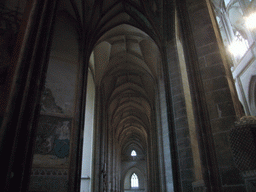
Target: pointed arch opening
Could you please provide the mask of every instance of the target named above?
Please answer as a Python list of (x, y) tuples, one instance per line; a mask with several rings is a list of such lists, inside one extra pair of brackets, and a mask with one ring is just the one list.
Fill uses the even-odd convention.
[(136, 173), (133, 173), (131, 176), (131, 188), (138, 188), (139, 186), (139, 179)]
[(135, 150), (132, 150), (131, 155), (133, 157), (137, 156), (137, 154)]
[[(98, 141), (102, 140), (105, 143), (98, 143), (99, 146), (95, 146), (95, 149), (101, 149), (98, 154), (104, 156), (99, 163), (95, 162), (95, 165), (104, 165), (97, 168), (99, 172), (107, 175), (107, 177), (95, 182), (95, 187), (98, 187), (98, 183), (102, 182), (102, 190), (107, 189), (109, 190), (117, 188), (124, 191), (134, 188), (141, 191), (147, 191), (151, 184), (148, 180), (157, 181), (153, 176), (159, 174), (153, 172), (159, 168), (157, 162), (153, 163), (152, 155), (157, 160), (157, 146), (156, 139), (151, 138), (157, 136), (155, 121), (153, 120), (156, 96), (157, 94), (157, 80), (160, 76), (158, 71), (161, 71), (161, 55), (157, 44), (148, 34), (133, 26), (128, 24), (121, 24), (107, 31), (104, 35), (100, 37), (93, 50), (96, 87), (99, 87), (97, 95), (99, 102), (97, 110), (102, 114), (96, 118), (98, 122), (103, 122), (100, 126), (95, 128), (100, 130), (98, 135), (96, 135)], [(95, 159), (100, 160), (100, 157)]]

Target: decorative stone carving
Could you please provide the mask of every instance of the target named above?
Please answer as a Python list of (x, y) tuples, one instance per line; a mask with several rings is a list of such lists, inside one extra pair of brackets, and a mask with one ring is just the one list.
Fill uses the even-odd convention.
[(256, 132), (256, 118), (254, 117), (242, 117), (239, 121), (235, 123), (235, 128), (230, 130), (230, 136), (231, 146), (234, 157), (235, 163), (237, 167), (240, 171), (245, 171), (252, 170), (256, 169), (256, 142), (255, 138)]
[(256, 117), (254, 116), (245, 116), (241, 118), (240, 119), (240, 120), (235, 122), (235, 126), (238, 127), (236, 126), (241, 126), (245, 125), (246, 126), (250, 124), (252, 124), (256, 125)]
[(256, 117), (250, 116), (244, 116), (246, 117), (242, 117), (239, 121), (235, 122), (235, 128), (231, 129), (230, 134), (230, 141), (235, 163), (237, 167), (241, 172), (243, 177), (244, 177), (245, 181), (246, 188), (248, 192), (255, 191), (256, 191)]

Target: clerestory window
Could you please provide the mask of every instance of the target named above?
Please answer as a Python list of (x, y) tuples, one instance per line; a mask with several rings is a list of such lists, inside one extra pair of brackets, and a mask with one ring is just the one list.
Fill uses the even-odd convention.
[(137, 156), (137, 154), (135, 150), (132, 150), (131, 155), (131, 156), (135, 157), (133, 156)]

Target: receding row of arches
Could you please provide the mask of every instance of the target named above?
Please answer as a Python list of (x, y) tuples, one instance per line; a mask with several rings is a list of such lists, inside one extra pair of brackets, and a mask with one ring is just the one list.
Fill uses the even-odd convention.
[[(131, 190), (131, 176), (135, 173), (140, 180), (139, 191), (147, 191), (149, 186), (148, 180), (154, 179), (157, 184), (157, 178), (153, 178), (158, 175), (157, 138), (155, 117), (155, 102), (157, 95), (157, 83), (158, 79), (157, 75), (161, 69), (161, 65), (160, 53), (156, 44), (148, 35), (137, 28), (124, 24), (112, 29), (102, 36), (93, 51), (94, 65), (95, 82), (99, 84), (98, 90), (100, 103), (97, 109), (101, 112), (101, 116), (97, 118), (99, 122), (104, 122), (99, 125), (100, 133), (95, 135), (102, 143), (96, 143), (96, 149), (102, 149), (98, 153), (99, 164), (106, 166), (105, 171), (103, 166), (99, 168), (99, 172), (102, 170), (108, 173), (106, 180), (102, 180), (103, 191), (106, 188), (112, 188), (117, 191), (119, 187), (124, 191)], [(131, 156), (131, 151), (136, 152), (136, 156)]]
[[(29, 191), (65, 192), (70, 191), (97, 191), (101, 192), (112, 191), (202, 191), (206, 190), (219, 191), (228, 189), (245, 191), (241, 176), (232, 159), (232, 153), (228, 135), (236, 120), (243, 115), (237, 97), (226, 57), (223, 53), (218, 31), (209, 0), (189, 1), (157, 0), (51, 0), (39, 1), (11, 0), (19, 5), (22, 1), (26, 7), (22, 24), (17, 42), (17, 52), (13, 51), (10, 66), (4, 66), (5, 82), (1, 87), (4, 93), (0, 95), (5, 100), (0, 115), (1, 126), (0, 141), (0, 149), (3, 159), (1, 174), (5, 179), (1, 187), (4, 191), (26, 191), (30, 177)], [(34, 150), (33, 163), (31, 154)], [(253, 87), (252, 96), (256, 93)]]
[[(58, 158), (55, 153), (51, 152), (54, 147), (54, 138), (59, 138), (65, 147), (71, 149), (75, 145), (72, 140), (76, 138), (71, 131), (79, 124), (84, 126), (83, 130), (79, 130), (83, 136), (83, 140), (81, 164), (81, 191), (130, 191), (134, 188), (140, 191), (161, 191), (159, 171), (165, 168), (159, 166), (159, 153), (162, 149), (158, 143), (158, 128), (156, 110), (159, 106), (155, 103), (159, 96), (158, 84), (162, 80), (162, 65), (159, 47), (149, 34), (134, 26), (125, 22), (131, 19), (128, 13), (122, 14), (122, 22), (116, 25), (114, 24), (106, 30), (104, 29), (92, 48), (88, 59), (88, 69), (84, 69), (87, 74), (85, 99), (83, 116), (77, 124), (75, 118), (77, 107), (82, 104), (77, 101), (82, 91), (79, 75), (84, 61), (81, 57), (79, 37), (72, 21), (73, 16), (66, 13), (68, 2), (60, 4), (58, 16), (57, 15), (50, 56), (49, 65), (46, 77), (45, 90), (48, 91), (41, 102), (42, 106), (41, 114), (42, 118), (38, 125), (42, 127), (48, 126), (49, 119), (58, 119), (59, 123), (49, 122), (60, 130), (64, 131), (61, 119), (65, 119), (70, 123), (66, 127), (69, 131), (69, 136), (65, 144), (57, 132), (53, 130), (52, 135), (42, 130), (38, 136), (38, 143), (36, 147), (43, 146), (52, 146), (47, 153), (42, 154), (38, 150), (34, 156), (33, 173), (46, 167), (56, 168), (64, 170), (72, 166), (72, 157), (76, 156), (72, 151), (63, 158)], [(34, 190), (37, 177), (31, 176), (30, 189)], [(123, 7), (113, 6), (114, 11)], [(64, 190), (65, 186), (60, 188)]]

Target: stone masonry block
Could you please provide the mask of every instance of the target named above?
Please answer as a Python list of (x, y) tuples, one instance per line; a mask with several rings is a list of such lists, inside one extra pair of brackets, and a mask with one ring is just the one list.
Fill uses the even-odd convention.
[[(184, 180), (193, 180), (194, 176), (194, 172), (193, 169), (187, 169), (185, 170), (181, 170), (181, 179)], [(192, 184), (191, 182), (191, 186), (192, 188)]]
[(179, 101), (181, 102), (174, 103), (174, 109), (175, 111), (181, 109), (181, 108), (185, 108), (185, 101)]
[(191, 169), (190, 168), (192, 169), (194, 166), (193, 162), (193, 158), (184, 158), (180, 159), (180, 165), (181, 169), (189, 169), (187, 168)]
[(189, 138), (187, 137), (188, 138), (180, 139), (177, 141), (178, 145), (177, 147), (179, 151), (180, 150), (186, 148), (191, 147), (191, 143)]
[(232, 162), (233, 162), (233, 158), (231, 150), (229, 138), (229, 133), (227, 132), (222, 133), (214, 134), (213, 136), (215, 147), (215, 149), (219, 166), (222, 167), (226, 166), (227, 167), (231, 166)]
[(239, 184), (243, 184), (243, 179), (241, 175), (236, 167), (229, 167), (227, 168), (220, 168), (220, 172), (222, 183), (222, 185), (230, 185)]
[(183, 90), (181, 86), (174, 86), (176, 87), (172, 87), (172, 92), (173, 96), (175, 96), (180, 94), (184, 91)]
[(233, 104), (232, 102), (226, 102), (224, 103), (219, 103), (217, 106), (219, 112), (219, 116), (221, 117), (230, 116), (234, 116), (236, 115)]
[(179, 155), (179, 156), (181, 159), (184, 158), (192, 158), (193, 156), (192, 152), (192, 148), (185, 148), (187, 149), (182, 149), (178, 151)]
[(222, 59), (220, 53), (218, 53), (214, 52), (214, 53), (209, 54), (205, 56), (206, 60), (206, 64), (207, 66), (211, 66), (217, 64), (222, 63)]
[(188, 128), (183, 128), (185, 129), (180, 129), (176, 130), (176, 134), (178, 138), (185, 138), (189, 137), (189, 132)]
[(222, 89), (209, 93), (207, 93), (207, 95), (211, 95), (214, 102), (217, 103), (221, 103), (228, 102), (232, 101), (231, 94), (230, 96), (230, 91), (227, 89)]
[(199, 67), (200, 69), (206, 67), (206, 60), (204, 56), (202, 57), (200, 57), (198, 61), (199, 63)]
[(214, 53), (218, 52), (219, 48), (217, 42), (213, 42), (208, 44), (201, 46), (203, 47), (198, 47), (197, 52), (197, 53), (199, 57), (206, 56), (210, 53)]
[(185, 99), (183, 94), (179, 94), (181, 95), (176, 95), (172, 97), (173, 104), (174, 103), (181, 102), (185, 102)]
[(227, 131), (234, 127), (234, 123), (236, 119), (236, 117), (232, 116), (228, 116), (230, 117), (225, 117), (211, 120), (212, 130), (213, 134), (215, 133), (224, 132), (222, 131)]
[(228, 82), (225, 76), (220, 76), (212, 79), (208, 79), (203, 81), (204, 85), (204, 88), (205, 92), (210, 92), (215, 91), (221, 89), (227, 88), (228, 86)]
[(197, 29), (197, 27), (201, 27), (205, 26), (209, 24), (211, 24), (211, 20), (209, 14), (208, 9), (209, 8), (205, 7), (200, 6), (202, 7), (197, 7), (197, 9), (191, 10), (189, 11), (190, 19), (192, 27), (192, 29)]
[(181, 109), (177, 109), (174, 111), (175, 117), (185, 117), (187, 114), (186, 108), (179, 108)]
[(211, 24), (207, 24), (209, 25), (201, 26), (197, 26), (195, 30), (193, 32), (193, 36), (194, 34), (196, 48), (198, 49), (202, 46), (212, 43), (216, 42), (216, 39), (215, 34), (213, 28)]
[(204, 80), (207, 79), (215, 78), (221, 76), (225, 76), (226, 74), (225, 75), (225, 70), (223, 65), (214, 65), (216, 66), (212, 66), (206, 67), (200, 70), (202, 75), (202, 79)]
[(185, 192), (191, 192), (192, 190), (192, 181), (182, 181), (182, 191)]
[(188, 127), (188, 124), (187, 117), (181, 117), (183, 118), (175, 119), (175, 125), (176, 129), (184, 128)]

